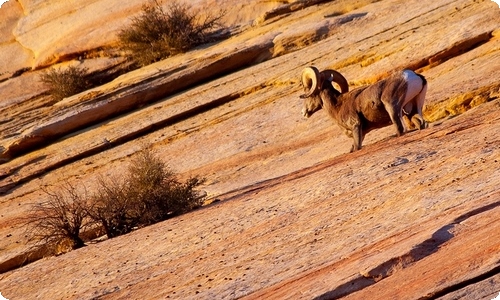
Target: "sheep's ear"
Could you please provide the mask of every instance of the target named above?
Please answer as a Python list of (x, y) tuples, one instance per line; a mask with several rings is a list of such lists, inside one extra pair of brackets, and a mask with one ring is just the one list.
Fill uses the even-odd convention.
[(318, 84), (317, 86), (317, 90), (322, 90), (324, 82), (330, 79), (328, 77), (327, 79), (323, 73), (320, 73), (319, 76)]

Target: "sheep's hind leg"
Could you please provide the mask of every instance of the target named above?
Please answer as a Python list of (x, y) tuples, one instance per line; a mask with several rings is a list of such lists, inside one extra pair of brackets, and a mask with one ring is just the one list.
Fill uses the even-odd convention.
[(412, 116), (411, 121), (419, 130), (427, 128), (428, 126), (427, 122), (423, 119), (423, 117), (418, 114), (414, 114), (416, 115)]
[(405, 114), (404, 113), (402, 117), (405, 128), (405, 130), (406, 132), (411, 130), (413, 126), (412, 127), (412, 122), (409, 117), (409, 116)]
[(388, 113), (391, 120), (395, 126), (397, 131), (397, 136), (400, 136), (404, 134), (404, 127), (401, 120), (402, 110), (403, 109), (395, 109), (392, 105), (384, 103), (385, 108)]
[[(419, 122), (421, 126), (417, 126), (417, 128), (422, 129), (427, 128), (428, 126), (427, 122), (423, 119), (423, 115), (422, 111), (424, 104), (426, 94), (428, 86), (429, 85), (425, 84), (424, 85), (421, 91), (416, 97), (416, 101), (417, 115), (412, 116), (412, 121), (415, 125), (416, 123), (414, 122)], [(415, 120), (413, 119), (416, 118)]]

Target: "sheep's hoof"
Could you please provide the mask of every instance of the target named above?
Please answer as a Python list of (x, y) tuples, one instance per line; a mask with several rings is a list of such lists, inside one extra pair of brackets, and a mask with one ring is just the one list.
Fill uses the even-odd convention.
[(419, 130), (427, 128), (428, 126), (427, 122), (419, 115), (416, 115), (412, 117), (411, 121)]

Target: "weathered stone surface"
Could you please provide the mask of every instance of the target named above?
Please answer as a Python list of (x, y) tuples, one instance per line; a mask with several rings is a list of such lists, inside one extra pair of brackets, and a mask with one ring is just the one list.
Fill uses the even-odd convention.
[[(57, 0), (49, 2), (41, 1), (20, 0), (22, 1), (10, 1), (3, 6), (0, 15), (1, 19), (8, 21), (0, 25), (0, 47), (1, 51), (0, 60), (3, 66), (0, 70), (0, 79), (10, 77), (14, 72), (28, 68), (38, 69), (73, 58), (84, 56), (106, 55), (117, 43), (116, 33), (130, 22), (131, 18), (140, 12), (142, 5), (147, 4), (148, 0), (136, 0), (118, 4), (113, 0), (96, 0), (70, 1)], [(196, 8), (204, 7), (203, 13), (209, 13), (216, 12), (221, 9), (226, 12), (225, 23), (229, 26), (241, 25), (253, 21), (253, 14), (260, 14), (281, 4), (265, 1), (239, 1), (236, 5), (226, 0), (209, 0), (187, 1), (180, 0)]]
[[(14, 93), (8, 86), (23, 86), (34, 73), (30, 72), (2, 83), (3, 91), (10, 93), (2, 112), (15, 112), (16, 121), (0, 124), (11, 131), (1, 142), (7, 152), (12, 142), (30, 141), (30, 137), (46, 139), (44, 148), (28, 148), (0, 166), (0, 183), (3, 193), (0, 206), (0, 271), (17, 265), (28, 248), (20, 218), (34, 203), (46, 198), (39, 186), (60, 184), (63, 179), (86, 186), (91, 192), (99, 176), (117, 177), (125, 171), (130, 157), (144, 147), (150, 147), (184, 178), (197, 173), (209, 179), (203, 187), (211, 200), (221, 200), (196, 211), (132, 233), (56, 257), (50, 257), (0, 275), (0, 290), (5, 297), (78, 298), (169, 298), (229, 299), (244, 297), (257, 299), (332, 298), (343, 296), (354, 299), (485, 298), (500, 290), (498, 283), (500, 240), (492, 238), (500, 229), (498, 220), (500, 184), (499, 83), (496, 77), (500, 52), (498, 36), (500, 10), (491, 1), (383, 1), (343, 7), (341, 0), (276, 16), (254, 27), (248, 27), (226, 41), (137, 70), (93, 90), (48, 105), (39, 90)], [(346, 155), (351, 143), (322, 111), (307, 121), (301, 119), (298, 78), (302, 68), (310, 64), (341, 69), (353, 85), (371, 82), (398, 68), (417, 67), (430, 80), (425, 117), (434, 122), (430, 128), (395, 138), (392, 126), (368, 134), (362, 151)]]
[(60, 1), (20, 1), (24, 11), (24, 15), (19, 21), (13, 32), (17, 42), (34, 53), (34, 61), (31, 67), (35, 69), (53, 64), (70, 57), (77, 57), (87, 52), (92, 52), (99, 48), (109, 48), (116, 40), (116, 32), (120, 29), (130, 16), (139, 11), (143, 1), (139, 0), (131, 1), (117, 5), (115, 1)]
[(3, 20), (0, 24), (0, 82), (12, 76), (17, 71), (28, 68), (31, 64), (34, 58), (31, 52), (16, 41), (13, 32), (18, 20), (23, 16), (22, 6), (16, 1), (8, 1), (1, 6), (0, 11), (0, 20)]

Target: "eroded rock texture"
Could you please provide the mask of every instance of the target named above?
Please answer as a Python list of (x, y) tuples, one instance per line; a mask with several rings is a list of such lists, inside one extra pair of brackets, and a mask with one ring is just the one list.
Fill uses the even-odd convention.
[[(193, 4), (206, 10), (226, 8), (230, 38), (122, 75), (112, 81), (55, 103), (39, 80), (40, 72), (49, 67), (85, 66), (97, 74), (125, 68), (126, 58), (116, 50), (116, 32), (138, 13), (144, 1), (9, 1), (0, 11), (3, 22), (0, 26), (0, 263), (0, 291), (6, 298), (87, 299), (93, 298), (264, 299), (492, 299), (499, 293), (500, 239), (500, 131), (500, 83), (498, 76), (500, 61), (500, 8), (490, 0), (439, 0), (279, 1), (198, 1)], [(191, 213), (59, 256), (41, 259), (19, 268), (23, 264), (44, 254), (30, 251), (21, 220), (33, 203), (44, 201), (43, 186), (58, 186), (64, 180), (93, 190), (99, 176), (118, 176), (126, 170), (131, 156), (148, 146), (183, 177), (199, 175), (209, 179), (202, 188), (208, 193), (207, 205)], [(393, 126), (368, 133), (362, 150), (348, 155), (351, 142), (323, 111), (306, 120), (301, 119), (300, 72), (307, 65), (340, 70), (354, 87), (371, 83), (399, 69), (411, 68), (425, 75), (429, 83), (424, 116), (432, 126), (396, 138)]]

